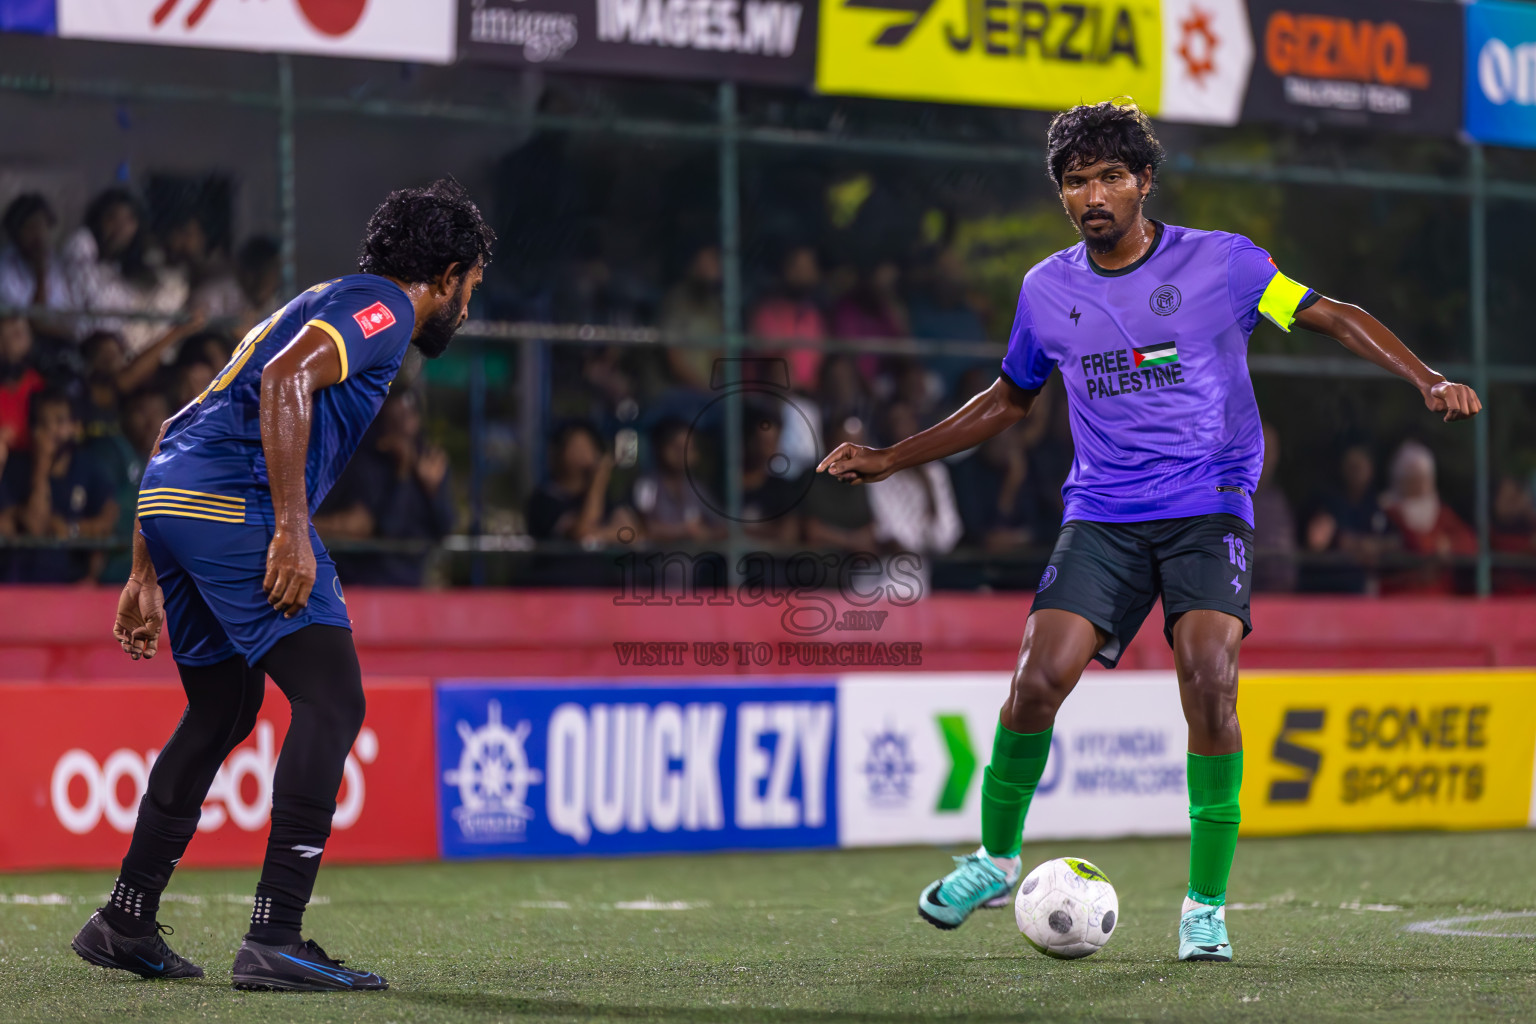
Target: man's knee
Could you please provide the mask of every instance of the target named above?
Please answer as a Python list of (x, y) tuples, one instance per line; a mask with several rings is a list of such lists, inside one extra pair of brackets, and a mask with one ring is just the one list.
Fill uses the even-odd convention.
[(1237, 681), (1235, 668), (1222, 664), (1198, 663), (1185, 667), (1181, 672), (1180, 684), (1186, 716), (1191, 729), (1212, 737), (1220, 736), (1234, 728), (1237, 722)]
[(1076, 684), (1080, 671), (1077, 667), (1064, 664), (1054, 664), (1044, 659), (1026, 658), (1014, 676), (1007, 704), (1003, 713), (1004, 724), (1014, 729), (1013, 722), (1025, 726), (1014, 731), (1039, 731), (1052, 725), (1060, 706)]

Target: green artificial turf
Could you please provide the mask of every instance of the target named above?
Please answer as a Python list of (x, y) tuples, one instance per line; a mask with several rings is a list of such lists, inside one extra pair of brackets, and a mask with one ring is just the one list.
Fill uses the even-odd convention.
[[(1236, 964), (1176, 964), (1176, 921), (1185, 881), (1186, 843), (1173, 839), (1026, 845), (1027, 861), (1083, 855), (1108, 872), (1121, 897), (1121, 922), (1105, 951), (1084, 961), (1057, 962), (1036, 954), (1019, 938), (1010, 911), (983, 911), (954, 933), (920, 923), (914, 905), (922, 885), (948, 870), (948, 851), (924, 849), (323, 869), (305, 930), (335, 955), (388, 976), (392, 990), (381, 994), (294, 995), (232, 992), (228, 970), (247, 916), (254, 871), (187, 871), (177, 875), (161, 917), (176, 927), (173, 946), (208, 968), (203, 981), (151, 982), (89, 966), (71, 953), (67, 941), (111, 885), (110, 872), (0, 875), (0, 1021), (281, 1022), (615, 1021), (836, 1022), (1075, 1020), (1264, 1021), (1528, 1021), (1536, 1018), (1536, 946), (1530, 939), (1432, 935), (1406, 931), (1413, 922), (1536, 909), (1536, 832), (1312, 837), (1244, 841), (1239, 848), (1229, 916)], [(1536, 933), (1536, 916), (1452, 926), (1471, 930)]]

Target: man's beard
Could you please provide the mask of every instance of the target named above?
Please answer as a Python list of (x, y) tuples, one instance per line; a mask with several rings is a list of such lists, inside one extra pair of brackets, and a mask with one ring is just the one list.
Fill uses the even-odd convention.
[(459, 326), (459, 316), (463, 306), (463, 285), (461, 285), (452, 300), (423, 322), (412, 343), (419, 349), (426, 358), (435, 359), (445, 352)]
[(1102, 234), (1090, 235), (1087, 229), (1089, 223), (1098, 223), (1107, 218), (1111, 225), (1116, 224), (1113, 215), (1103, 211), (1092, 211), (1101, 215), (1090, 221), (1080, 221), (1079, 227), (1086, 246), (1090, 250), (1099, 254), (1106, 254), (1112, 251), (1125, 236), (1130, 228), (1115, 226)]

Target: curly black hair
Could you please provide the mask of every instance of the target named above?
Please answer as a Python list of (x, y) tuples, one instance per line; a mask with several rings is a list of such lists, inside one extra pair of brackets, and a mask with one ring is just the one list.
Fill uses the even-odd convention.
[(25, 223), (38, 213), (43, 214), (51, 226), (57, 224), (57, 217), (47, 199), (40, 193), (30, 192), (19, 195), (6, 207), (3, 217), (3, 227), (6, 235), (15, 241)]
[(390, 194), (370, 218), (359, 256), (359, 271), (388, 276), (410, 283), (431, 281), (455, 263), (465, 272), (477, 264), (488, 265), (495, 236), (466, 190), (452, 177), (442, 178), (425, 187), (399, 190)]
[(1052, 182), (1059, 189), (1068, 170), (1089, 166), (1103, 160), (1114, 160), (1123, 163), (1135, 174), (1150, 170), (1155, 184), (1157, 170), (1165, 155), (1146, 114), (1132, 103), (1112, 101), (1079, 105), (1057, 114), (1050, 124), (1047, 135), (1047, 169)]

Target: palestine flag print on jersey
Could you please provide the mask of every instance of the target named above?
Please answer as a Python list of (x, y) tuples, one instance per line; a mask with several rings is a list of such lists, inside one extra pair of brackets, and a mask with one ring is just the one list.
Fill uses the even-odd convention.
[(1179, 358), (1175, 343), (1170, 341), (1133, 349), (1135, 367), (1140, 368), (1144, 366), (1158, 366), (1179, 363)]

